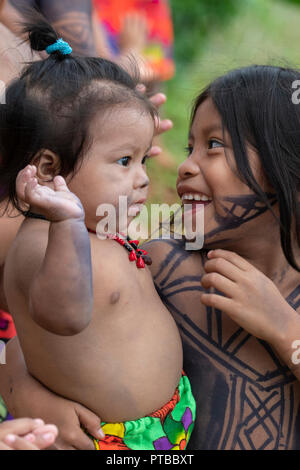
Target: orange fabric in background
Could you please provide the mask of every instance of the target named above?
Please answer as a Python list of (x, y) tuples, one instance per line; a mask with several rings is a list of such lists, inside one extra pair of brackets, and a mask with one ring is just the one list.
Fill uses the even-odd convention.
[(146, 17), (148, 25), (148, 44), (143, 54), (151, 67), (158, 73), (160, 80), (168, 80), (175, 74), (175, 67), (173, 57), (173, 50), (174, 36), (171, 12), (169, 5), (168, 0), (93, 0), (97, 15), (107, 37), (107, 40), (113, 53), (118, 54), (118, 38), (124, 16), (131, 12), (138, 12), (142, 14)]

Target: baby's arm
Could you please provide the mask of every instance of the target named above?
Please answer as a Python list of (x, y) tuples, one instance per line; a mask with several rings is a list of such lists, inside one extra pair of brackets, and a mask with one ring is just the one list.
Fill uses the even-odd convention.
[[(13, 275), (17, 277), (16, 282), (24, 296), (28, 301), (29, 312), (35, 322), (43, 328), (55, 334), (62, 335), (72, 335), (81, 332), (89, 323), (91, 319), (93, 300), (91, 258), (89, 237), (84, 220), (84, 211), (78, 198), (69, 191), (63, 178), (58, 176), (54, 180), (54, 189), (39, 185), (35, 176), (37, 167), (29, 166), (20, 172), (17, 178), (17, 190), (18, 198), (24, 201), (30, 206), (32, 211), (45, 216), (50, 221), (49, 232), (43, 239), (41, 231), (34, 237), (35, 232), (31, 223), (25, 222), (19, 234), (22, 238), (16, 251), (17, 255), (16, 263), (17, 269), (13, 268)], [(5, 290), (9, 290), (9, 283), (5, 276)]]
[(81, 405), (63, 398), (51, 392), (43, 386), (28, 373), (18, 339), (16, 337), (7, 344), (6, 359), (6, 365), (0, 366), (0, 394), (3, 398), (10, 413), (16, 418), (26, 417), (37, 418), (41, 418), (46, 422), (50, 422), (55, 424), (59, 431), (59, 436), (56, 442), (56, 448), (66, 450), (76, 449), (85, 450), (93, 450), (94, 446), (91, 440), (81, 428), (81, 426), (97, 439), (103, 438), (104, 434), (100, 427), (101, 421), (95, 414)]

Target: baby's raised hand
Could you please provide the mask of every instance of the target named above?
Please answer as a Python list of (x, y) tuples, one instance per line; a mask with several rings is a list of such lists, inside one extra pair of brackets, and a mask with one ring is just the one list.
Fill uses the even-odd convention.
[(36, 175), (37, 168), (31, 164), (18, 173), (16, 183), (17, 195), (20, 201), (22, 201), (29, 205), (31, 210), (32, 211), (44, 216), (48, 220), (52, 222), (57, 222), (69, 219), (79, 219), (84, 220), (84, 210), (79, 199), (69, 190), (63, 177), (61, 176), (56, 176), (53, 181), (54, 189), (39, 184)]

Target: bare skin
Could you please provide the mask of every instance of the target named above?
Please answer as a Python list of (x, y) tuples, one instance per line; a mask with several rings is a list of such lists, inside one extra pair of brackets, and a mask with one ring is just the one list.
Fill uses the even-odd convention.
[[(76, 54), (91, 56), (95, 56), (96, 52), (92, 28), (92, 20), (91, 13), (92, 9), (91, 0), (67, 0), (63, 1), (57, 0), (50, 1), (46, 0), (41, 0), (37, 3), (33, 0), (28, 0), (25, 6), (34, 6), (38, 3), (38, 7), (59, 33), (71, 46)], [(24, 2), (17, 0), (8, 0), (8, 5), (19, 14), (22, 14), (22, 7)]]
[(19, 420), (8, 421), (0, 424), (0, 450), (39, 450), (48, 448), (54, 443), (58, 433), (56, 426), (52, 425), (47, 425), (40, 419), (33, 420), (33, 419), (24, 418)]
[[(55, 448), (61, 450), (94, 450), (94, 445), (81, 428), (87, 429), (89, 434), (99, 439), (103, 438), (103, 433), (100, 426), (100, 418), (89, 410), (80, 404), (55, 395), (46, 388), (42, 387), (40, 383), (27, 373), (26, 367), (18, 339), (14, 338), (7, 346), (7, 364), (0, 367), (0, 375), (1, 393), (11, 413), (15, 417), (29, 416), (33, 418), (42, 417), (47, 422), (54, 422), (59, 429), (59, 435), (55, 443)], [(8, 310), (3, 288), (3, 275), (4, 263), (8, 250), (14, 239), (24, 219), (22, 215), (13, 218), (10, 211), (10, 217), (6, 215), (0, 218), (1, 243), (0, 248), (1, 261), (0, 266), (0, 293), (0, 308)], [(170, 120), (166, 119), (157, 122), (155, 133), (160, 134), (169, 130), (173, 125)], [(166, 95), (159, 93), (150, 98), (153, 104), (159, 108), (166, 100)], [(155, 158), (162, 151), (160, 147), (153, 146), (147, 154)], [(145, 91), (145, 87), (141, 85), (141, 91)]]
[[(155, 284), (163, 301), (174, 317), (181, 333), (184, 351), (184, 368), (190, 379), (197, 404), (197, 421), (189, 445), (191, 449), (299, 449), (299, 366), (291, 364), (291, 343), (300, 337), (298, 316), (299, 312), (299, 274), (288, 265), (281, 250), (278, 228), (269, 213), (256, 204), (249, 189), (233, 176), (231, 169), (226, 162), (222, 132), (204, 131), (204, 124), (208, 127), (220, 126), (220, 117), (211, 103), (206, 103), (198, 112), (192, 131), (190, 142), (190, 156), (179, 169), (178, 193), (184, 184), (192, 191), (205, 193), (212, 198), (212, 203), (206, 207), (206, 236), (204, 249), (200, 252), (186, 252), (184, 242), (173, 240), (154, 241), (146, 245), (154, 261), (151, 268)], [(228, 277), (238, 274), (230, 293), (222, 291)], [(218, 304), (221, 291), (225, 300), (231, 300), (230, 309)], [(218, 285), (217, 297), (202, 298), (208, 288), (213, 293)], [(207, 256), (208, 250), (221, 248), (209, 260)], [(14, 381), (15, 373), (9, 365), (10, 380)], [(45, 392), (35, 384), (36, 396)], [(229, 141), (226, 147), (227, 154), (232, 152)], [(231, 219), (233, 208), (238, 218)], [(11, 363), (21, 356), (15, 353)], [(258, 161), (253, 154), (253, 162), (257, 165)], [(299, 264), (299, 253), (295, 251), (296, 258)], [(271, 190), (266, 183), (265, 191)], [(223, 287), (218, 283), (222, 277)], [(18, 402), (16, 393), (13, 401)], [(32, 405), (27, 402), (27, 410)], [(3, 383), (8, 381), (3, 376)]]
[[(182, 336), (184, 352), (184, 369), (190, 378), (197, 403), (197, 422), (189, 445), (189, 449), (300, 449), (299, 424), (300, 372), (299, 365), (292, 363), (292, 342), (300, 338), (300, 285), (299, 274), (287, 262), (282, 252), (278, 226), (271, 213), (258, 204), (250, 189), (237, 178), (232, 170), (232, 145), (227, 135), (225, 143), (220, 124), (220, 117), (211, 102), (207, 100), (198, 109), (189, 140), (189, 158), (180, 166), (177, 188), (180, 196), (186, 192), (204, 193), (213, 200), (205, 209), (205, 236), (204, 249), (199, 252), (185, 251), (184, 242), (173, 240), (160, 240), (146, 245), (155, 261), (151, 267), (156, 286), (164, 303), (173, 314)], [(273, 193), (260, 172), (258, 156), (249, 149), (255, 174), (266, 193)], [(295, 256), (299, 266), (299, 247), (295, 246)]]
[[(94, 235), (90, 234), (94, 303), (91, 323), (77, 335), (65, 337), (51, 334), (52, 328), (40, 321), (44, 311), (58, 299), (57, 307), (52, 309), (54, 324), (56, 316), (55, 310), (70, 303), (76, 305), (84, 288), (57, 292), (61, 270), (71, 278), (71, 270), (75, 280), (82, 269), (89, 269), (89, 260), (80, 259), (81, 269), (70, 269), (69, 257), (76, 249), (79, 240), (76, 229), (62, 253), (58, 236), (67, 237), (69, 231), (62, 231), (62, 224), (72, 224), (79, 215), (74, 205), (57, 186), (57, 181), (48, 183), (52, 169), (57, 168), (57, 157), (46, 150), (35, 162), (37, 170), (30, 167), (22, 171), (17, 180), (18, 197), (31, 206), (34, 211), (45, 215), (50, 222), (38, 220), (25, 220), (8, 254), (5, 267), (5, 292), (16, 327), (29, 372), (49, 389), (70, 400), (79, 402), (106, 421), (115, 422), (137, 419), (159, 409), (171, 399), (180, 379), (182, 368), (182, 354), (180, 337), (174, 321), (158, 297), (150, 273), (147, 269), (138, 270), (135, 263), (129, 263), (127, 252), (112, 240), (101, 241)], [(96, 120), (91, 130), (95, 142), (74, 178), (68, 181), (69, 189), (80, 198), (85, 211), (85, 223), (92, 230), (97, 227), (96, 208), (101, 202), (116, 204), (119, 194), (127, 195), (130, 206), (147, 197), (149, 181), (145, 169), (145, 154), (151, 147), (154, 129), (153, 119), (139, 110), (121, 108), (104, 123)], [(43, 286), (43, 278), (51, 280), (49, 287)], [(57, 259), (57, 266), (50, 262)], [(63, 310), (57, 318), (62, 318)], [(88, 277), (81, 273), (83, 279)]]

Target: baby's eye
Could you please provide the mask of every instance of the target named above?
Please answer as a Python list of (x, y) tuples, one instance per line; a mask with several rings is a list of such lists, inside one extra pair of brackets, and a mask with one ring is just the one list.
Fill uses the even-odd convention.
[(124, 157), (123, 157), (116, 162), (122, 166), (128, 166), (129, 162), (131, 159), (131, 157), (128, 156)]
[(146, 164), (146, 162), (150, 157), (147, 155), (145, 155), (142, 161), (142, 165)]
[(191, 155), (193, 151), (193, 147), (191, 146), (189, 146), (185, 148), (185, 151), (189, 157)]
[(208, 148), (210, 149), (222, 147), (224, 146), (224, 144), (214, 139), (212, 139), (208, 141)]

